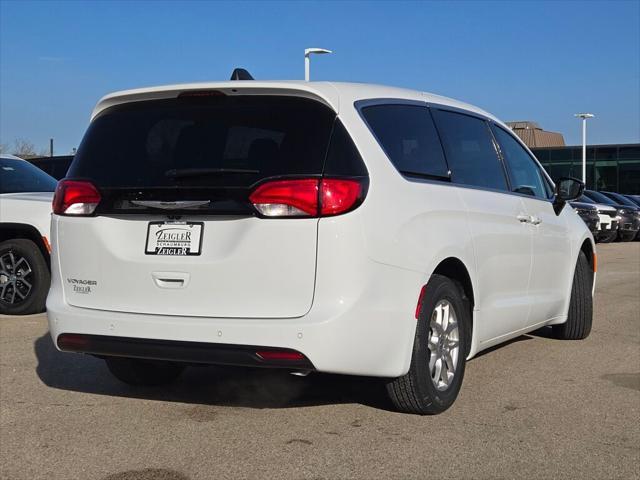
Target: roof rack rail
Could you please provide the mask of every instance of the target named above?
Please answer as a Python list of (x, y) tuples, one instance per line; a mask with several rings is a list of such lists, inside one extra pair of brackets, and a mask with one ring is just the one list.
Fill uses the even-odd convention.
[(234, 81), (237, 80), (254, 80), (253, 76), (245, 69), (241, 68), (235, 68), (232, 73), (230, 80)]

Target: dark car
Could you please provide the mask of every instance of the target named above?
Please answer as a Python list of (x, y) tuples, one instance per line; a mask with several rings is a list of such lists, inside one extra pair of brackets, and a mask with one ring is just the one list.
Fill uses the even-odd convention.
[[(605, 191), (601, 191), (602, 194), (612, 199), (612, 200), (630, 208), (635, 208), (635, 216), (638, 223), (640, 223), (640, 206), (635, 202), (624, 195), (614, 192)], [(635, 236), (635, 240), (640, 240), (640, 228)]]
[(619, 217), (618, 232), (618, 239), (622, 241), (630, 241), (634, 239), (640, 229), (640, 215), (638, 215), (639, 208), (620, 203), (605, 195), (599, 192), (589, 190), (585, 190), (584, 195), (596, 202), (610, 205), (617, 209), (617, 217)]
[(588, 227), (594, 236), (594, 238), (598, 235), (598, 231), (600, 226), (600, 220), (598, 212), (598, 209), (595, 204), (577, 201), (573, 202), (569, 202), (576, 212), (582, 219)]

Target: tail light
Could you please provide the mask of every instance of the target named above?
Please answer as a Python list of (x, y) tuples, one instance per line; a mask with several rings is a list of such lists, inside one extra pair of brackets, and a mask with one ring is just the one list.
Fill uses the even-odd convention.
[(305, 217), (330, 216), (345, 213), (357, 207), (364, 198), (365, 190), (362, 180), (329, 178), (315, 179), (298, 179), (270, 181), (258, 186), (250, 196), (250, 200), (259, 213), (267, 217)]
[(61, 180), (58, 184), (55, 192), (52, 205), (54, 214), (61, 215), (90, 215), (94, 213), (96, 207), (101, 200), (101, 196), (96, 187), (89, 182), (84, 181), (66, 180)]

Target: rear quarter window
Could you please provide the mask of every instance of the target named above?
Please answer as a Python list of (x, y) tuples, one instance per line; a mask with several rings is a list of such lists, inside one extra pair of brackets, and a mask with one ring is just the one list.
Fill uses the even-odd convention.
[(419, 176), (443, 178), (448, 178), (448, 169), (437, 133), (429, 110), (426, 106), (395, 104), (364, 106), (361, 111), (366, 122), (394, 166), (402, 173), (409, 176)]

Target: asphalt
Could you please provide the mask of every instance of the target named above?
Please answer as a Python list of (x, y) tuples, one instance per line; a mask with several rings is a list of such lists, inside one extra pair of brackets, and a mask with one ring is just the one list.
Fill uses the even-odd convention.
[(3, 479), (188, 480), (238, 478), (293, 479), (564, 478), (589, 479), (640, 478), (640, 243), (600, 245), (594, 328), (588, 340), (568, 342), (553, 339), (546, 328), (479, 355), (468, 364), (461, 394), (452, 409), (436, 417), (423, 417), (393, 413), (377, 380), (316, 374), (301, 378), (276, 372), (208, 367), (192, 368), (171, 388), (129, 388), (110, 377), (102, 361), (91, 357), (57, 352), (49, 339), (45, 316), (0, 317), (0, 474)]

